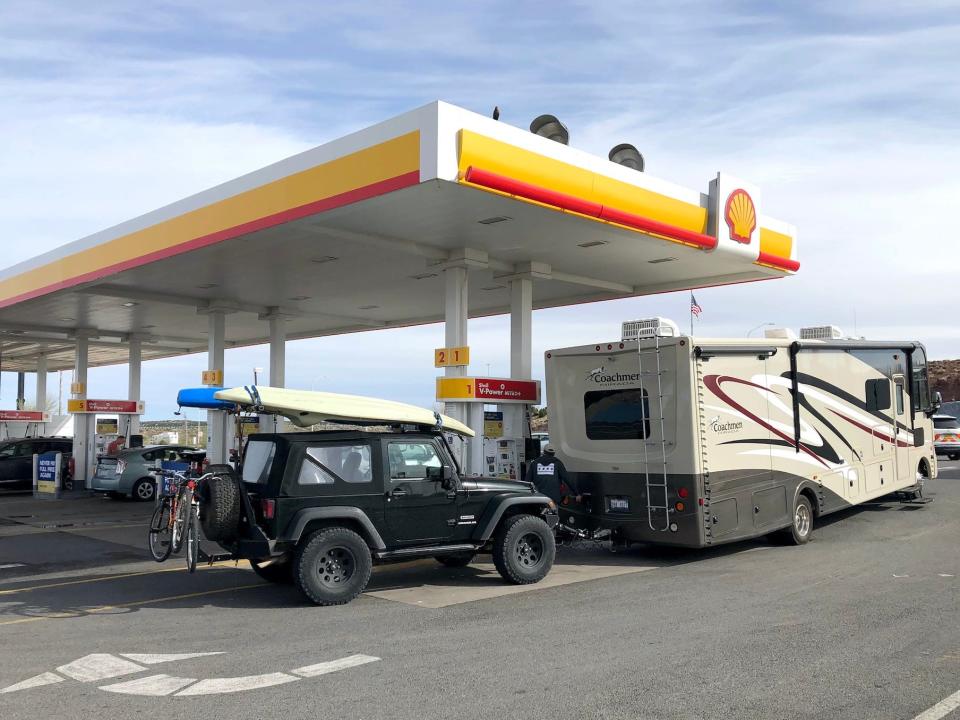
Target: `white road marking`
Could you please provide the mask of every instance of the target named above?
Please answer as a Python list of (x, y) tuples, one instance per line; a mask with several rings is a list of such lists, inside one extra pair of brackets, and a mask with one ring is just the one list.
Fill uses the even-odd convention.
[(163, 673), (142, 678), (106, 686), (100, 686), (98, 689), (113, 693), (144, 696), (167, 696), (197, 681), (195, 678), (185, 678), (170, 676)]
[(909, 578), (909, 575), (905, 574), (893, 574), (892, 577), (900, 579), (905, 578)]
[(57, 672), (80, 682), (92, 682), (140, 672), (146, 668), (137, 664), (110, 654), (100, 653), (93, 653), (78, 659), (68, 664), (56, 668)]
[(4, 569), (8, 569), (20, 567), (24, 567), (26, 565), (23, 563), (13, 563), (9, 564), (4, 564), (0, 565), (0, 570)]
[(943, 573), (939, 573), (938, 576), (940, 577), (947, 578), (951, 578), (955, 575)]
[(201, 680), (195, 684), (177, 693), (176, 697), (230, 693), (257, 689), (279, 685), (297, 681), (298, 677), (281, 672), (260, 675), (228, 678), (213, 678)]
[(63, 678), (51, 672), (45, 672), (18, 683), (7, 687), (0, 690), (0, 694), (8, 693), (42, 686), (62, 682)]
[(960, 707), (960, 690), (930, 708), (914, 718), (914, 720), (939, 720)]
[(355, 654), (341, 659), (307, 666), (292, 670), (293, 674), (306, 678), (311, 678), (345, 669), (379, 661), (381, 658), (359, 654)]
[(225, 654), (221, 651), (219, 652), (183, 653), (167, 654), (143, 653), (145, 654), (131, 653), (121, 653), (121, 656), (135, 662), (150, 665), (196, 658), (222, 654)]

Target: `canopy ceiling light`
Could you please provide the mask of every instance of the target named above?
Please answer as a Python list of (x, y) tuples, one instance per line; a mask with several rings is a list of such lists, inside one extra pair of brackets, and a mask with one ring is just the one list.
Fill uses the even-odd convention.
[(530, 125), (530, 131), (533, 133), (565, 145), (569, 144), (569, 133), (567, 127), (558, 119), (554, 116), (549, 114), (545, 114), (539, 116), (532, 121)]
[(644, 172), (645, 162), (643, 157), (636, 147), (628, 143), (624, 143), (616, 146), (611, 149), (608, 155), (609, 160), (613, 162), (640, 172)]

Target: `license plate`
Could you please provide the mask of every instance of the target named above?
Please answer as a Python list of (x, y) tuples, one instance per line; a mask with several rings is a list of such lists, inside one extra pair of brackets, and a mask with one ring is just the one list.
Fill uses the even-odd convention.
[(621, 512), (630, 513), (630, 507), (629, 498), (625, 496), (607, 496), (607, 508), (608, 512)]

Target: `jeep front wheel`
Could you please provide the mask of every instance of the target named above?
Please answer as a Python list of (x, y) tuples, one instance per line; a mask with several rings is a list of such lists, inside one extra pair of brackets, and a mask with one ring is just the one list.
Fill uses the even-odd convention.
[(294, 562), (294, 576), (296, 584), (306, 597), (314, 603), (323, 606), (345, 604), (359, 595), (366, 587), (372, 571), (372, 558), (367, 544), (356, 532), (344, 527), (333, 527), (316, 531), (299, 543)]
[(513, 516), (503, 521), (495, 534), (492, 553), (494, 563), (498, 571), (505, 580), (514, 584), (529, 584), (538, 582), (546, 576), (552, 567), (555, 556), (555, 541), (552, 531), (543, 519), (533, 515), (523, 514)]

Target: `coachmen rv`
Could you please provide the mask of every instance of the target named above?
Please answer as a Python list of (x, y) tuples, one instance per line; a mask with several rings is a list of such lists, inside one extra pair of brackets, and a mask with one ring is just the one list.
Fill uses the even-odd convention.
[(923, 479), (937, 476), (930, 417), (936, 409), (928, 387), (926, 353), (920, 342), (877, 342), (837, 339), (794, 339), (789, 332), (771, 332), (774, 338), (724, 340), (682, 336), (674, 323), (658, 318), (625, 324), (621, 340), (546, 352), (546, 373), (551, 443), (584, 496), (583, 504), (571, 502), (561, 509), (561, 523), (586, 530), (610, 530), (615, 540), (701, 547), (777, 532), (789, 542), (806, 543), (817, 517), (885, 495), (920, 497)]

